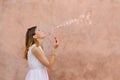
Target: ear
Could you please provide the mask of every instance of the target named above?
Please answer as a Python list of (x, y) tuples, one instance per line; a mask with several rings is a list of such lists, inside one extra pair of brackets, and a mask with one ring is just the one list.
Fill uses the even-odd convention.
[(37, 39), (37, 35), (33, 35), (33, 38), (36, 39)]

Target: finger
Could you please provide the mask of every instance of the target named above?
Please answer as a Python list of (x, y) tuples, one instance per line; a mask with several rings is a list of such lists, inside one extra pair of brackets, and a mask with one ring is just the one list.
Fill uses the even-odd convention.
[(58, 43), (58, 41), (56, 37), (54, 37), (55, 42)]
[(54, 40), (56, 44), (56, 37), (54, 37)]

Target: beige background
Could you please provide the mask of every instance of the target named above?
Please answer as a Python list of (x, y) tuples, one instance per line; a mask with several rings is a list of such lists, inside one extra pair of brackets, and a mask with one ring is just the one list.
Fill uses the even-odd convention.
[(46, 55), (49, 55), (51, 50), (53, 41), (52, 40), (53, 38), (52, 29), (57, 28), (55, 31), (55, 35), (59, 39), (60, 45), (60, 46), (57, 52), (57, 56), (55, 64), (52, 69), (49, 70), (50, 78), (50, 80), (120, 80), (120, 0), (0, 0), (0, 80), (24, 80), (25, 77), (28, 70), (28, 68), (27, 61), (22, 58), (24, 50), (24, 45), (25, 33), (27, 29), (27, 28), (35, 25), (39, 26), (48, 36), (43, 42), (44, 44)]

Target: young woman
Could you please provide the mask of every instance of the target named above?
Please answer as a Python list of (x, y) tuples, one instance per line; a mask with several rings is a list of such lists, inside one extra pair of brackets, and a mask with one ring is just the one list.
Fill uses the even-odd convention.
[(59, 45), (57, 41), (57, 44), (56, 41), (54, 46), (53, 46), (51, 55), (50, 60), (47, 59), (42, 48), (41, 42), (40, 41), (45, 38), (46, 35), (38, 28), (38, 27), (34, 26), (30, 28), (29, 28), (26, 33), (26, 47), (24, 55), (25, 59), (27, 60), (29, 65), (29, 69), (30, 69), (25, 78), (25, 80), (49, 80), (47, 70), (47, 68), (51, 67), (54, 63), (56, 54), (56, 49), (57, 49)]

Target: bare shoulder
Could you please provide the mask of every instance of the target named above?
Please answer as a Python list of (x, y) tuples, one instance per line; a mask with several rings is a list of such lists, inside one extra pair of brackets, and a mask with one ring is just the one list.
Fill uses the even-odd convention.
[(36, 56), (37, 56), (40, 55), (38, 56), (42, 55), (40, 50), (39, 47), (36, 46), (32, 48), (32, 53)]
[(39, 47), (35, 46), (32, 48), (32, 52), (40, 50), (39, 49)]

